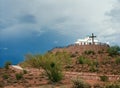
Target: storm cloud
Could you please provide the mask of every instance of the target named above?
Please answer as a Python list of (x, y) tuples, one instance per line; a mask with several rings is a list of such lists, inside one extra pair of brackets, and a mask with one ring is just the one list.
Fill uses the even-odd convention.
[[(79, 38), (87, 35), (93, 33), (97, 34), (97, 36), (101, 37), (101, 40), (105, 40), (105, 38), (110, 41), (111, 37), (112, 36), (106, 36), (110, 34), (113, 35), (114, 33), (115, 32), (119, 30), (117, 29), (110, 28), (112, 27), (108, 25), (112, 25), (108, 21), (110, 16), (114, 16), (115, 13), (119, 15), (119, 12), (114, 10), (116, 9), (111, 6), (116, 3), (113, 3), (113, 0), (91, 0), (93, 1), (87, 0), (75, 0), (77, 1), (71, 0), (33, 0), (7, 0), (0, 0), (0, 13), (1, 11), (0, 18), (0, 37), (5, 39), (20, 38), (27, 38), (30, 36), (36, 36), (41, 37), (39, 36), (45, 33), (45, 32), (54, 31), (58, 32), (61, 35), (69, 36), (69, 38), (73, 37), (75, 40), (75, 38)], [(113, 20), (113, 18), (115, 22), (115, 18), (114, 17), (110, 20)], [(118, 23), (117, 21), (116, 19), (116, 23)], [(109, 32), (107, 31), (110, 30)], [(22, 33), (22, 37), (21, 35)]]

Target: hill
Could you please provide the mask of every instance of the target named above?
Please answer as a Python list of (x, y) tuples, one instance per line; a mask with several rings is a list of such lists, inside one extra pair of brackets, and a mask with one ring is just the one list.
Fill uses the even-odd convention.
[[(75, 88), (71, 86), (73, 85), (73, 84), (72, 80), (78, 78), (82, 79), (91, 86), (93, 87), (91, 88), (103, 88), (103, 86), (106, 86), (106, 83), (119, 83), (120, 79), (120, 69), (119, 71), (120, 65), (120, 56), (119, 52), (118, 52), (120, 48), (116, 46), (111, 47), (107, 45), (71, 45), (66, 47), (60, 48), (55, 48), (43, 55), (37, 54), (38, 55), (27, 54), (26, 56), (26, 60), (19, 64), (23, 69), (17, 69), (13, 67), (15, 66), (11, 66), (8, 68), (1, 68), (0, 71), (0, 77), (1, 75), (0, 82), (0, 87), (4, 87), (9, 86), (6, 88), (15, 88), (19, 86), (20, 86), (20, 88), (33, 87), (46, 88), (48, 84), (49, 88), (59, 88)], [(95, 87), (95, 86), (99, 86), (100, 87)], [(85, 88), (87, 87), (82, 87)], [(107, 88), (109, 87), (104, 87)]]

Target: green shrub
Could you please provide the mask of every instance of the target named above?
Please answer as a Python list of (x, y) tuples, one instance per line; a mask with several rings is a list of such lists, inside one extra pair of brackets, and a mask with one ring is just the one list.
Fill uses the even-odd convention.
[(19, 80), (23, 78), (23, 74), (21, 73), (16, 73), (16, 75), (15, 75), (17, 80)]
[(24, 62), (20, 64), (23, 66), (21, 67), (29, 67), (40, 68), (43, 63), (45, 58), (50, 59), (48, 58), (52, 58), (52, 57), (57, 59), (57, 60), (61, 61), (61, 64), (64, 65), (70, 65), (71, 63), (71, 61), (70, 54), (66, 52), (62, 52), (50, 53), (49, 52), (43, 55), (38, 54), (36, 55), (28, 54), (24, 57), (26, 58)]
[(96, 67), (98, 67), (99, 63), (98, 61), (93, 61), (92, 65)]
[(7, 61), (4, 66), (6, 68), (4, 69), (9, 69), (9, 67), (11, 64), (11, 62), (9, 61)]
[[(58, 52), (55, 54), (55, 58), (59, 60), (60, 60), (62, 65), (71, 65), (71, 54), (63, 51), (64, 52)], [(53, 56), (54, 56), (54, 55), (53, 54)]]
[(21, 67), (29, 67), (38, 68), (39, 69), (41, 65), (41, 61), (40, 60), (42, 57), (42, 55), (36, 55), (28, 54), (24, 57), (26, 58), (24, 62), (20, 64), (23, 66)]
[(102, 54), (103, 52), (104, 51), (100, 50), (99, 49), (98, 54)]
[(75, 54), (71, 54), (70, 57), (74, 58), (74, 57), (78, 56)]
[(91, 72), (97, 72), (98, 70), (99, 69), (93, 66), (91, 66), (89, 70)]
[(53, 82), (57, 82), (62, 81), (60, 80), (64, 77), (63, 76), (62, 70), (65, 65), (70, 65), (71, 61), (70, 56), (70, 54), (65, 52), (59, 52), (55, 54), (50, 54), (48, 53), (44, 55), (44, 59), (41, 61), (43, 61), (41, 66), (45, 71), (49, 79)]
[(118, 83), (114, 83), (116, 84), (109, 84), (104, 87), (106, 88), (120, 88), (120, 84)]
[(109, 53), (109, 56), (114, 56), (119, 54), (120, 48), (119, 46), (111, 46), (113, 47), (108, 48), (107, 52)]
[(82, 80), (78, 78), (73, 80), (72, 79), (73, 84), (72, 88), (91, 88), (91, 86), (90, 85), (86, 83)]
[(61, 80), (63, 77), (62, 71), (63, 67), (68, 66), (72, 63), (71, 62), (70, 54), (66, 52), (59, 52), (53, 53), (49, 52), (43, 55), (41, 55), (37, 54), (39, 55), (35, 55), (27, 54), (26, 57), (25, 61), (21, 64), (25, 67), (26, 66), (37, 68), (40, 69), (38, 68), (43, 68), (45, 71), (46, 75), (49, 79), (50, 80), (53, 82), (57, 82)]
[(78, 63), (81, 64), (86, 64), (90, 65), (91, 63), (92, 62), (88, 59), (82, 56), (81, 55), (78, 59)]
[(104, 75), (105, 76), (100, 76), (100, 80), (104, 82), (108, 81), (108, 77)]
[(9, 78), (8, 74), (5, 74), (1, 77), (4, 79), (8, 79)]
[(81, 56), (81, 57), (78, 58), (79, 65), (80, 64), (85, 64), (85, 58)]
[(86, 51), (84, 51), (84, 54), (90, 55), (90, 54), (94, 55), (96, 53), (94, 51), (90, 50)]
[(93, 88), (104, 88), (103, 85), (99, 84), (95, 84)]
[(47, 75), (48, 78), (53, 82), (57, 82), (61, 80), (63, 76), (62, 72), (62, 68), (60, 63), (59, 60), (52, 58), (46, 58), (45, 62), (43, 63), (42, 67), (45, 71)]
[(23, 74), (27, 74), (27, 70), (23, 70)]
[(120, 58), (116, 58), (115, 62), (117, 63), (115, 64), (120, 64)]

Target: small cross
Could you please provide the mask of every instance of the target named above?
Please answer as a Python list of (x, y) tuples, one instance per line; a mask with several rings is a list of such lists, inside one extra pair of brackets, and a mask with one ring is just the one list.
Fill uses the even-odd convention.
[(90, 35), (89, 38), (92, 38), (92, 44), (94, 44), (94, 38), (97, 36), (94, 36), (93, 32), (91, 37)]

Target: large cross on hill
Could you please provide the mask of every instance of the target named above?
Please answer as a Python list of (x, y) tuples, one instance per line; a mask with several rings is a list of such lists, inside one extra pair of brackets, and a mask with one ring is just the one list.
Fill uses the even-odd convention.
[(94, 38), (97, 36), (94, 36), (93, 32), (92, 35), (88, 37), (91, 38), (92, 38), (92, 44), (94, 44)]

